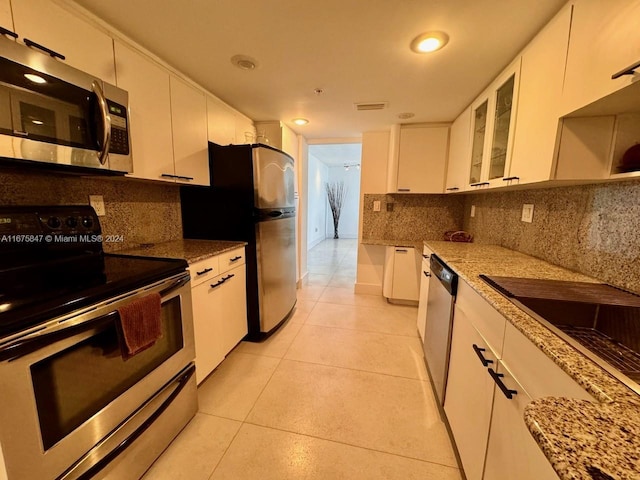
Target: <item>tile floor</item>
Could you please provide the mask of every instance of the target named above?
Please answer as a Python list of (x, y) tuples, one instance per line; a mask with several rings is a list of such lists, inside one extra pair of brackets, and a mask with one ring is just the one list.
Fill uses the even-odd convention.
[(143, 480), (210, 480), (385, 479), (456, 480), (461, 478), (444, 425), (440, 420), (421, 354), (421, 346), (416, 330), (416, 308), (390, 305), (380, 296), (354, 294), (357, 240), (331, 240), (316, 245), (308, 254), (308, 282), (298, 293), (298, 303), (294, 314), (280, 330), (263, 343), (242, 342), (198, 389), (200, 411), (146, 474)]

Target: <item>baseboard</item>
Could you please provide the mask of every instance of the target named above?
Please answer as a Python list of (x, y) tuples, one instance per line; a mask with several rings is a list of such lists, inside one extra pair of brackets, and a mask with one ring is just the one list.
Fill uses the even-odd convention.
[(412, 306), (417, 307), (419, 304), (419, 302), (410, 300), (406, 300), (396, 299), (387, 298), (387, 301), (391, 304), (408, 306)]
[(360, 283), (356, 282), (354, 288), (354, 292), (360, 294), (378, 295), (382, 295), (382, 285), (378, 284), (374, 284)]
[(297, 289), (301, 289), (303, 285), (304, 285), (307, 283), (308, 279), (308, 272), (307, 270), (297, 282), (296, 285)]

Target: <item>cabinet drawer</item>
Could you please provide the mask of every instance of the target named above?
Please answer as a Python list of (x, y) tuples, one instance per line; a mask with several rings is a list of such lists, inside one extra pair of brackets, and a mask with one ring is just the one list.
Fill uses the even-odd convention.
[(191, 277), (191, 283), (192, 287), (199, 285), (205, 281), (210, 280), (221, 273), (219, 265), (219, 256), (214, 256), (192, 264), (188, 267)]
[(244, 246), (240, 248), (236, 249), (223, 253), (219, 255), (219, 263), (220, 273), (226, 272), (232, 268), (245, 264), (245, 251)]
[(502, 358), (503, 343), (505, 333), (506, 319), (472, 288), (465, 281), (459, 280), (458, 289), (455, 307), (457, 316), (457, 310), (462, 310), (466, 315), (477, 330), (486, 340), (489, 346), (498, 357)]

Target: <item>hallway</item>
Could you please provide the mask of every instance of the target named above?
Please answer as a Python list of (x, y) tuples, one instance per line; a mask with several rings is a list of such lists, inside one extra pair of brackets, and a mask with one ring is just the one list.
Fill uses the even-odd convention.
[(295, 313), (281, 329), (262, 343), (241, 342), (199, 389), (199, 413), (148, 472), (144, 479), (234, 480), (335, 479), (459, 480), (460, 475), (446, 430), (440, 418), (427, 376), (416, 328), (417, 308), (390, 305), (380, 296), (354, 294), (357, 240), (325, 240), (309, 252), (309, 278), (299, 291)]

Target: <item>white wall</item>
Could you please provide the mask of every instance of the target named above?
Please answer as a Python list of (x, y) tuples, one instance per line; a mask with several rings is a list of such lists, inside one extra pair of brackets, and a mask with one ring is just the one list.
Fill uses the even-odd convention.
[[(328, 168), (328, 182), (330, 183), (343, 181), (347, 190), (339, 221), (338, 232), (340, 238), (358, 238), (359, 213), (360, 191), (360, 170), (353, 167), (346, 171), (343, 166), (334, 166)], [(329, 207), (327, 207), (327, 221), (326, 230), (327, 238), (334, 238), (334, 233), (333, 217)]]
[(387, 177), (387, 167), (389, 154), (390, 132), (385, 130), (378, 132), (364, 132), (362, 140), (361, 183), (360, 192), (358, 261), (355, 291), (359, 293), (382, 294), (382, 284), (384, 271), (385, 253), (385, 247), (376, 245), (365, 245), (361, 244), (363, 198), (363, 194), (386, 193)]
[(327, 232), (326, 228), (328, 204), (326, 197), (325, 183), (329, 180), (329, 168), (323, 163), (313, 156), (311, 151), (308, 156), (308, 194), (307, 245), (309, 250), (326, 238)]

